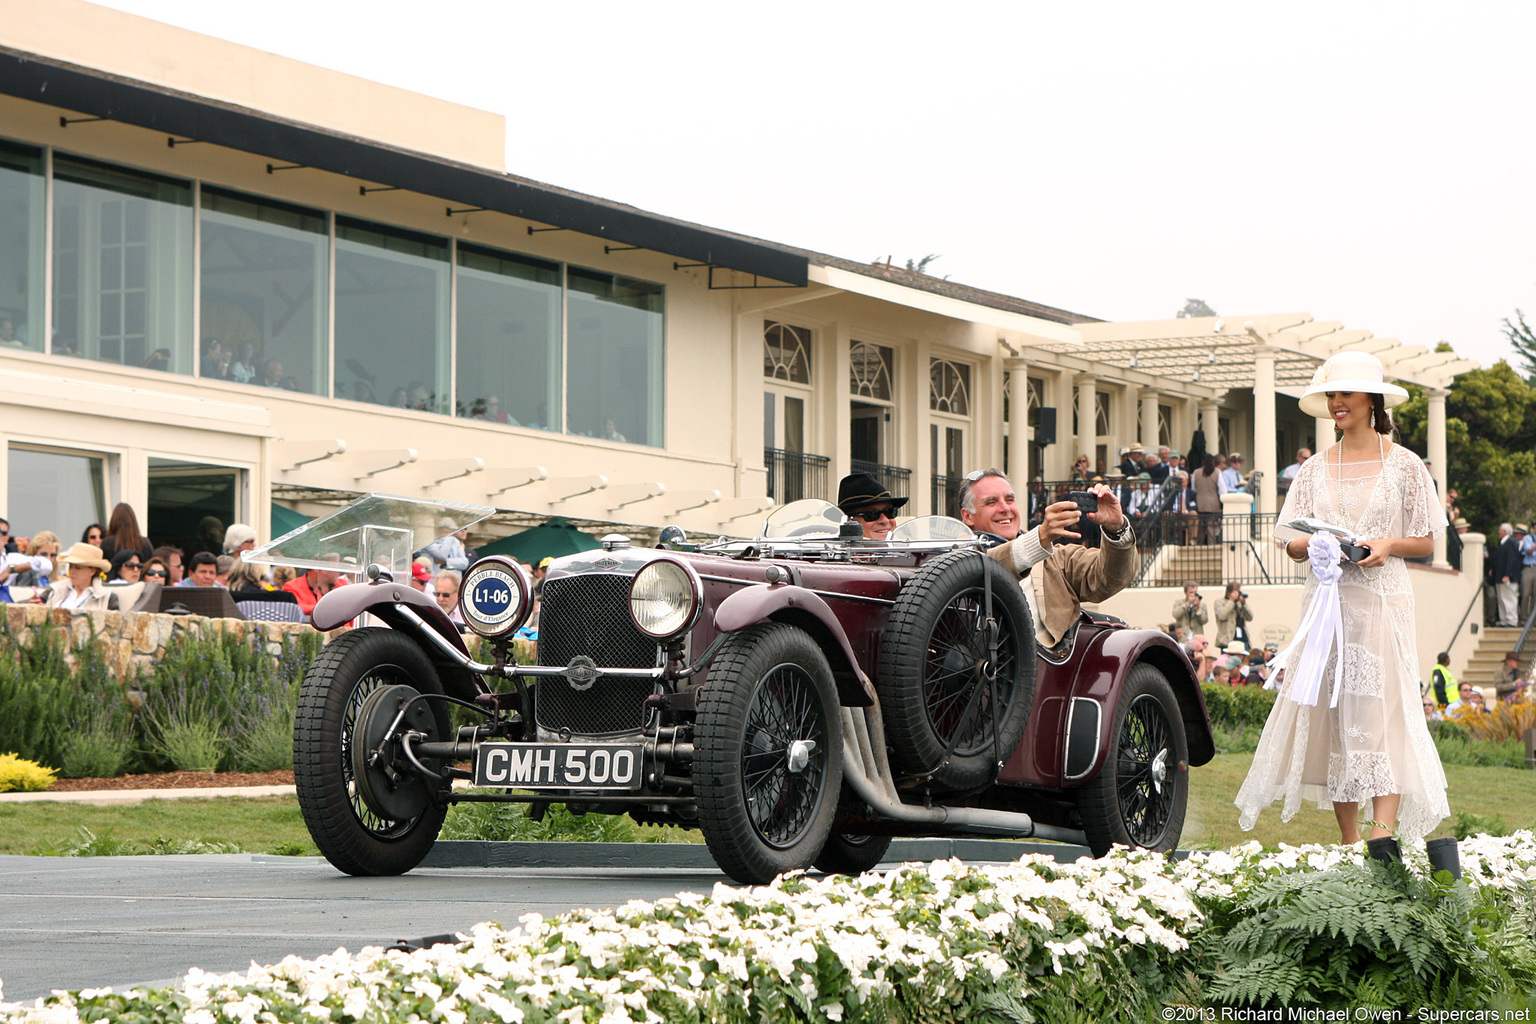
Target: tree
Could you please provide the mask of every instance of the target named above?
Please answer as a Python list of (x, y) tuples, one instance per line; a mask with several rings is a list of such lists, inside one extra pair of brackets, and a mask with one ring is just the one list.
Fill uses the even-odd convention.
[(906, 262), (906, 270), (917, 273), (926, 274), (927, 272), (926, 268), (940, 257), (940, 254), (929, 254), (919, 260), (915, 261), (909, 258)]
[(1524, 367), (1528, 375), (1536, 375), (1536, 331), (1526, 323), (1522, 311), (1516, 308), (1514, 322), (1507, 318), (1502, 321), (1505, 335), (1524, 363)]
[[(1529, 520), (1536, 512), (1536, 389), (1503, 360), (1490, 368), (1470, 371), (1455, 378), (1446, 401), (1447, 483), (1459, 492), (1459, 506), (1474, 528), (1489, 534), (1500, 521)], [(1406, 445), (1422, 453), (1427, 443), (1427, 399), (1420, 388), (1409, 386), (1410, 400), (1391, 412)], [(1449, 351), (1449, 346), (1442, 342), (1437, 351)]]
[(1204, 300), (1197, 298), (1188, 298), (1183, 308), (1176, 314), (1177, 318), (1213, 317), (1219, 315)]

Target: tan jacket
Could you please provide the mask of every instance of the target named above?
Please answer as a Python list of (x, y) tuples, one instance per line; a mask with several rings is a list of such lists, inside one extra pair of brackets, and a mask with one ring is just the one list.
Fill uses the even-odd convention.
[(1077, 544), (1056, 543), (1047, 551), (1040, 546), (1037, 529), (1029, 530), (1013, 541), (991, 549), (990, 554), (1023, 581), (1027, 576), (1042, 626), (1036, 641), (1043, 646), (1053, 646), (1063, 638), (1078, 619), (1083, 602), (1100, 602), (1116, 594), (1134, 580), (1140, 562), (1133, 529), (1128, 523), (1120, 544), (1111, 543), (1106, 536), (1100, 548), (1087, 548)]
[[(94, 579), (89, 589), (89, 595), (83, 604), (72, 609), (72, 611), (92, 611), (115, 610), (119, 608), (117, 588), (109, 588), (98, 579)], [(60, 607), (72, 590), (69, 580), (66, 578), (52, 585), (48, 592), (46, 603), (49, 608)]]
[(1220, 648), (1224, 648), (1234, 639), (1238, 623), (1251, 621), (1253, 616), (1245, 601), (1242, 606), (1224, 597), (1216, 601), (1216, 632), (1215, 645)]

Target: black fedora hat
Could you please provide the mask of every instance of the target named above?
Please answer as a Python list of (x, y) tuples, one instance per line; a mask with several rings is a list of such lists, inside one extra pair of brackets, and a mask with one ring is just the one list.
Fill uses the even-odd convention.
[(909, 501), (908, 497), (893, 497), (873, 475), (862, 472), (857, 472), (844, 477), (840, 483), (837, 505), (846, 514), (850, 514), (866, 507), (881, 503), (890, 503), (893, 509), (900, 509)]

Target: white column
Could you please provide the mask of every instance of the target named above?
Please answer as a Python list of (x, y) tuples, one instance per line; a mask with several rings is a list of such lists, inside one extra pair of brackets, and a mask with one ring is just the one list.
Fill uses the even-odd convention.
[[(1431, 474), (1435, 482), (1438, 500), (1444, 505), (1447, 488), (1446, 418), (1445, 401), (1449, 391), (1441, 389), (1432, 389), (1427, 392), (1428, 407), (1427, 428), (1428, 456), (1431, 463)], [(1436, 567), (1449, 568), (1446, 554), (1447, 544), (1445, 534), (1435, 535), (1432, 564)], [(1447, 530), (1454, 529), (1448, 525)]]
[(1019, 357), (1006, 360), (1005, 364), (1009, 372), (1009, 395), (1010, 417), (1008, 428), (1008, 464), (1005, 468), (1011, 480), (1015, 481), (1018, 488), (1026, 487), (1030, 476), (1030, 468), (1028, 464), (1029, 446), (1028, 393), (1027, 361)]
[(1200, 413), (1200, 429), (1204, 432), (1206, 451), (1214, 455), (1218, 453), (1219, 435), (1218, 403), (1213, 400), (1202, 400), (1199, 407)]
[(1158, 427), (1158, 409), (1160, 393), (1156, 388), (1143, 388), (1138, 391), (1140, 407), (1140, 442), (1146, 451), (1151, 452), (1156, 450), (1159, 444)]
[(1075, 449), (1071, 454), (1071, 461), (1075, 461), (1079, 454), (1088, 454), (1090, 470), (1094, 469), (1096, 440), (1096, 376), (1089, 374), (1079, 374), (1074, 379), (1078, 389), (1077, 415), (1078, 421), (1078, 430)]
[[(851, 472), (851, 353), (852, 337), (847, 323), (836, 323), (821, 333), (831, 343), (823, 357), (823, 365), (831, 381), (831, 386), (820, 389), (824, 406), (816, 444), (812, 451), (831, 457), (828, 485), (834, 496), (839, 481)], [(881, 453), (883, 462), (890, 457), (888, 453)]]
[(1260, 344), (1255, 351), (1254, 417), (1254, 469), (1263, 473), (1258, 497), (1258, 511), (1262, 514), (1270, 514), (1276, 511), (1276, 442), (1275, 347)]

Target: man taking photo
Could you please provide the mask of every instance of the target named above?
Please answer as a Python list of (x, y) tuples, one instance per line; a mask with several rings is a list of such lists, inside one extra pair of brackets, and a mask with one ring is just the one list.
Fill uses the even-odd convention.
[(1102, 602), (1120, 591), (1134, 579), (1139, 562), (1133, 529), (1112, 489), (1100, 483), (1089, 489), (1098, 500), (1098, 509), (1085, 515), (1102, 529), (1103, 541), (1098, 548), (1087, 548), (1075, 542), (1082, 536), (1075, 529), (1083, 516), (1074, 500), (1059, 501), (1047, 506), (1041, 524), (1021, 533), (1021, 516), (1011, 484), (999, 469), (987, 469), (970, 473), (958, 493), (962, 520), (974, 530), (995, 535), (1007, 542), (994, 547), (989, 553), (1024, 582), (1023, 593), (1034, 617), (1037, 643), (1052, 647), (1068, 634), (1079, 616), (1083, 601)]

